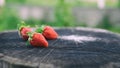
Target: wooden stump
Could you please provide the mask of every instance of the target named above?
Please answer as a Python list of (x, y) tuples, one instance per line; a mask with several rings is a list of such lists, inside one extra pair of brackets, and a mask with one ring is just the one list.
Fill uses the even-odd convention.
[(120, 36), (117, 34), (104, 30), (100, 29), (82, 28), (56, 28), (57, 33), (58, 31), (59, 37), (57, 40), (48, 40), (49, 44), (49, 47), (47, 48), (40, 48), (42, 47), (36, 48), (31, 46), (27, 46), (26, 43), (26, 41), (23, 41), (21, 37), (20, 38), (17, 31), (13, 31), (5, 32), (0, 33), (0, 68), (120, 68)]

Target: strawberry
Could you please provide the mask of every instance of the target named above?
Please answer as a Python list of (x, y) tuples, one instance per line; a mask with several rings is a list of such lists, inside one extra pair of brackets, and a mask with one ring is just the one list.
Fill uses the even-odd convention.
[(27, 33), (30, 32), (32, 32), (32, 29), (28, 27), (23, 27), (22, 29), (21, 27), (20, 33), (22, 37), (24, 40), (28, 40), (29, 37)]
[(32, 32), (32, 30), (29, 26), (25, 26), (27, 25), (23, 22), (20, 22), (22, 23), (18, 24), (19, 34), (21, 35), (24, 40), (28, 40), (29, 37), (27, 33), (30, 32)]
[(46, 39), (51, 40), (57, 39), (58, 35), (54, 29), (50, 26), (41, 26), (40, 28), (36, 29), (36, 32), (42, 33), (42, 34)]
[(40, 47), (38, 46), (43, 47), (48, 47), (48, 43), (44, 37), (41, 33), (36, 33), (36, 32), (32, 34), (30, 32), (29, 37), (29, 39), (28, 40), (31, 45), (35, 47)]

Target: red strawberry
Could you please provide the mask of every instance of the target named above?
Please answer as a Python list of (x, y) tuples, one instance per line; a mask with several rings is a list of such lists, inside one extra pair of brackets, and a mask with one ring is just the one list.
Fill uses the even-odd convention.
[(30, 32), (32, 32), (32, 30), (29, 26), (25, 26), (27, 25), (23, 22), (20, 22), (22, 23), (18, 24), (19, 34), (21, 35), (24, 40), (28, 40), (29, 37), (27, 33)]
[(32, 32), (32, 29), (28, 27), (23, 27), (22, 29), (21, 27), (20, 33), (22, 37), (24, 40), (28, 40), (29, 37), (27, 33), (30, 32)]
[(58, 35), (54, 29), (50, 26), (42, 26), (35, 31), (41, 33), (42, 33), (43, 36), (47, 39), (52, 40), (57, 39)]
[(48, 43), (42, 34), (38, 33), (33, 33), (33, 34), (29, 36), (29, 41), (32, 46), (39, 47), (39, 46), (42, 47), (48, 47)]

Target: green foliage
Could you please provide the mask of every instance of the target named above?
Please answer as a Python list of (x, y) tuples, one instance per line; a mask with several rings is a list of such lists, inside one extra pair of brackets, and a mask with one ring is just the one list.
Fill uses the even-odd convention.
[(19, 17), (18, 17), (14, 11), (9, 8), (2, 7), (4, 8), (0, 8), (0, 31), (13, 29), (17, 28), (17, 23), (21, 22), (20, 21)]
[(120, 0), (118, 0), (118, 8), (120, 8)]
[[(45, 20), (40, 20), (31, 18), (27, 20), (24, 21), (29, 25), (33, 27), (36, 25), (40, 26), (41, 24), (55, 26), (61, 27), (70, 26), (70, 27), (73, 26), (71, 27), (75, 26), (79, 26), (77, 27), (82, 26), (86, 27), (88, 26), (84, 23), (78, 22), (76, 22), (72, 14), (72, 7), (78, 6), (81, 7), (97, 7), (97, 3), (95, 2), (89, 2), (85, 1), (87, 2), (80, 0), (71, 1), (59, 0), (6, 0), (6, 3), (9, 4), (9, 3), (12, 4), (10, 3), (15, 4), (22, 4), (20, 5), (24, 4), (35, 5), (50, 6), (55, 7), (55, 22), (51, 22), (44, 19)], [(8, 7), (2, 7), (4, 8), (0, 8), (0, 31), (8, 30), (13, 29), (17, 29), (17, 24), (21, 22), (21, 20), (14, 9), (6, 8)], [(110, 20), (109, 15), (105, 15), (105, 16), (100, 23), (100, 24), (97, 25), (98, 28), (102, 28), (110, 30), (116, 32), (120, 32), (120, 27), (116, 27), (112, 26), (112, 23), (111, 25), (109, 18)], [(117, 4), (120, 8), (120, 0), (118, 0), (118, 3), (114, 2), (114, 4), (112, 1), (108, 0), (106, 0), (106, 7), (112, 7), (113, 5), (115, 8)]]
[(109, 30), (115, 32), (120, 33), (120, 27), (114, 27)]
[(108, 30), (112, 28), (112, 24), (110, 23), (110, 19), (108, 14), (106, 14), (101, 21), (102, 22), (98, 22), (100, 23), (96, 26), (99, 28), (108, 29)]
[(26, 3), (26, 0), (6, 0), (7, 3), (22, 3), (20, 4), (25, 3)]
[(74, 19), (72, 15), (71, 8), (71, 6), (64, 1), (66, 0), (59, 0), (59, 1), (55, 8), (55, 11), (56, 23), (58, 23), (59, 26), (74, 26)]
[[(35, 5), (48, 6), (55, 6), (56, 5), (58, 1), (61, 1), (59, 0), (6, 0), (6, 3), (13, 3), (17, 4), (15, 3), (20, 4), (24, 4)], [(86, 7), (97, 7), (97, 2), (91, 2), (88, 0), (89, 1), (85, 0), (87, 1), (81, 0), (66, 0), (67, 2), (68, 3), (72, 5), (73, 6)], [(119, 5), (120, 1), (119, 3), (120, 0), (105, 0), (106, 2), (106, 7), (119, 7)]]

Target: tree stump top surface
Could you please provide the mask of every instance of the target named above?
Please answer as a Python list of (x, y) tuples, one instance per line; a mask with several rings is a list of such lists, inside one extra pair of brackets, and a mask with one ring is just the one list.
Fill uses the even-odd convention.
[(114, 62), (120, 62), (120, 36), (117, 34), (110, 32), (106, 30), (99, 29), (81, 28), (57, 28), (56, 30), (59, 35), (59, 38), (56, 40), (48, 40), (49, 46), (48, 48), (41, 48), (43, 47), (36, 48), (31, 46), (27, 46), (26, 44), (26, 41), (23, 41), (21, 37), (19, 36), (17, 31), (1, 32), (0, 35), (0, 61), (4, 61), (11, 64), (25, 66), (29, 66), (28, 68), (32, 67), (35, 68), (39, 68), (37, 67), (44, 68), (81, 68), (79, 67), (88, 68), (99, 68), (100, 66), (104, 66), (107, 64)]

